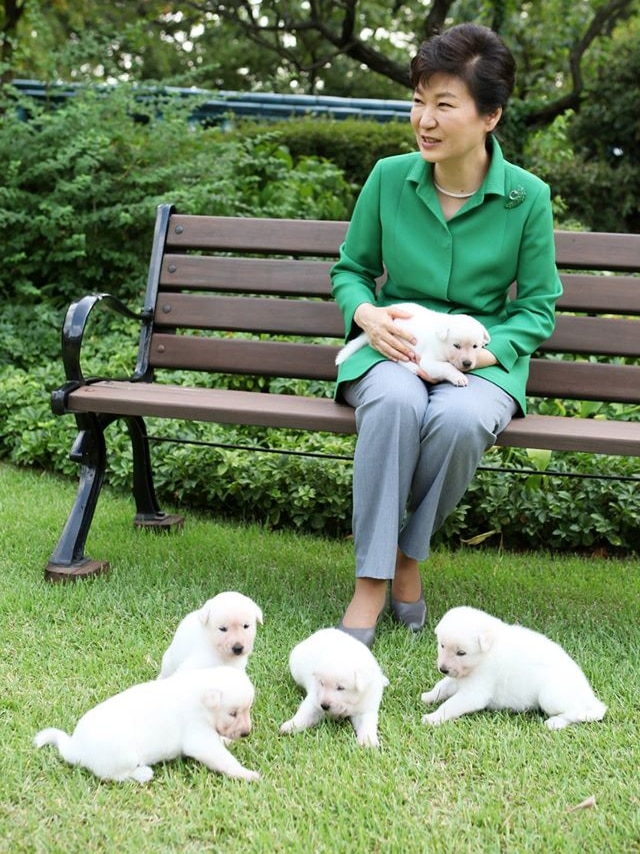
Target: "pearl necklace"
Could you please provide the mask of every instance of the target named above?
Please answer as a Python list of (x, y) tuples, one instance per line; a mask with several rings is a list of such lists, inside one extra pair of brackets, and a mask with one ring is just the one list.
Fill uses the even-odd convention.
[(436, 182), (434, 177), (433, 182), (435, 187), (439, 192), (445, 196), (456, 199), (465, 199), (469, 198), (475, 194), (478, 191), (476, 190), (466, 193), (456, 193), (448, 191), (444, 189)]

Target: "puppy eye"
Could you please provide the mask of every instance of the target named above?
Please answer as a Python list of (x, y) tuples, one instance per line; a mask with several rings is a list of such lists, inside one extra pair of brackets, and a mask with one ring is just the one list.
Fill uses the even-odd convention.
[(345, 689), (345, 687), (341, 685), (337, 685), (336, 691), (344, 691)]
[(227, 632), (227, 630), (228, 630), (226, 626), (219, 626), (219, 631), (223, 632)]
[(229, 712), (230, 717), (235, 718), (237, 717), (238, 713), (236, 710)]
[(245, 630), (250, 628), (250, 624), (248, 623), (243, 624), (243, 626)]
[(466, 654), (467, 653), (463, 650), (459, 650), (456, 652), (456, 656), (461, 657), (465, 656)]
[(461, 345), (458, 343), (454, 343), (453, 346), (456, 349), (461, 349)]

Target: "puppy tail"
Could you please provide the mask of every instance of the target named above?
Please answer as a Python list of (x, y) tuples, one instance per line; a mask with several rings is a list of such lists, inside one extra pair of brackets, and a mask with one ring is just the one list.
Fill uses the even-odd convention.
[(35, 747), (40, 748), (46, 745), (52, 745), (56, 747), (64, 760), (72, 764), (76, 763), (75, 751), (73, 750), (71, 737), (62, 730), (55, 728), (47, 728), (38, 732), (34, 738), (33, 743)]
[(358, 336), (347, 343), (338, 353), (335, 360), (335, 364), (339, 365), (354, 353), (358, 351), (368, 343), (368, 339), (365, 333), (363, 333)]

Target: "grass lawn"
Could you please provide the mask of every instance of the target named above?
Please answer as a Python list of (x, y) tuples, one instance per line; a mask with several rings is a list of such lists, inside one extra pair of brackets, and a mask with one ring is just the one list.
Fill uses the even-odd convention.
[[(640, 851), (640, 718), (638, 655), (640, 648), (640, 561), (570, 557), (544, 553), (512, 554), (480, 549), (435, 552), (422, 572), (431, 614), (427, 630), (415, 637), (383, 617), (373, 650), (390, 680), (380, 711), (380, 751), (359, 748), (348, 723), (328, 722), (297, 736), (279, 736), (278, 726), (292, 714), (301, 698), (287, 671), (288, 652), (303, 637), (338, 620), (352, 590), (352, 545), (188, 516), (183, 533), (168, 535), (133, 530), (131, 501), (103, 492), (87, 551), (112, 562), (111, 574), (75, 584), (46, 584), (42, 571), (72, 504), (76, 484), (0, 464), (0, 562), (1, 722), (4, 746), (0, 780), (0, 850), (10, 852), (306, 852), (627, 852)], [(266, 615), (247, 669), (257, 690), (251, 736), (230, 748), (246, 766), (261, 771), (262, 780), (250, 784), (222, 777), (187, 759), (157, 765), (154, 779), (146, 785), (105, 783), (63, 762), (53, 748), (33, 749), (31, 741), (38, 728), (55, 725), (69, 732), (87, 708), (132, 684), (156, 678), (161, 657), (183, 615), (223, 589), (238, 589), (255, 599)], [(539, 714), (480, 713), (437, 728), (422, 726), (419, 695), (437, 680), (433, 626), (444, 611), (455, 604), (471, 604), (542, 631), (559, 641), (580, 663), (609, 710), (603, 722), (548, 732)], [(596, 806), (575, 808), (592, 796)]]

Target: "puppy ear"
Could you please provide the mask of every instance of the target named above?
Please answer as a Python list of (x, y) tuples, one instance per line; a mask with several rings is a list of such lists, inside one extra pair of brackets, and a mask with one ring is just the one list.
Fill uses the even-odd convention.
[(478, 644), (481, 652), (486, 652), (490, 649), (493, 644), (494, 639), (493, 634), (489, 631), (484, 631), (478, 638)]
[(256, 615), (256, 619), (259, 624), (263, 624), (263, 613), (259, 606), (256, 605), (255, 608)]
[(206, 626), (209, 621), (210, 617), (210, 607), (206, 605), (199, 610), (198, 614), (199, 620), (203, 626)]
[(435, 333), (436, 333), (436, 337), (442, 341), (446, 341), (449, 337), (450, 331), (448, 323), (443, 322), (439, 322), (436, 326)]
[(222, 702), (222, 691), (219, 689), (212, 689), (205, 694), (203, 698), (203, 703), (208, 710), (214, 711), (220, 707)]
[(483, 346), (484, 346), (490, 342), (491, 340), (490, 333), (486, 330), (484, 330), (483, 337), (482, 336)]

